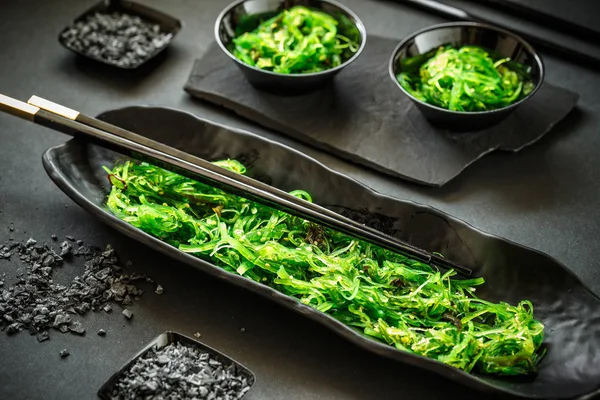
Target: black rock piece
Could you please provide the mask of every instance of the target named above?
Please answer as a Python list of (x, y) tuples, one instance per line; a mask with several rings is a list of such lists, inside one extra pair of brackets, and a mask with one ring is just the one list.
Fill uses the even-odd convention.
[(49, 339), (49, 335), (48, 331), (41, 331), (37, 336), (37, 340), (40, 342), (42, 342)]
[(106, 335), (106, 331), (103, 329), (99, 329), (97, 333), (100, 336), (104, 336)]
[(67, 241), (63, 241), (60, 246), (61, 250), (60, 252), (60, 256), (63, 257), (67, 256), (72, 253), (72, 247)]
[(133, 317), (133, 313), (129, 310), (127, 309), (123, 309), (122, 313), (127, 319), (131, 319)]
[(78, 321), (74, 321), (69, 325), (69, 329), (70, 331), (79, 335), (83, 335), (85, 333), (85, 329), (82, 324)]
[(64, 349), (59, 352), (61, 358), (64, 358), (70, 355), (69, 351), (66, 349)]
[(246, 377), (238, 373), (234, 365), (225, 366), (218, 360), (196, 348), (179, 343), (174, 343), (161, 348), (153, 348), (141, 357), (118, 378), (112, 390), (111, 398), (117, 400), (130, 400), (142, 398), (212, 399), (238, 399), (251, 388)]

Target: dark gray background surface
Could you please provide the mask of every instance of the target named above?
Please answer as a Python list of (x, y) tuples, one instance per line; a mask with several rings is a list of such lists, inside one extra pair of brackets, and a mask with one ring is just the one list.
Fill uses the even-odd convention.
[[(103, 382), (144, 344), (168, 328), (190, 335), (199, 330), (204, 342), (236, 358), (257, 373), (258, 382), (247, 399), (389, 399), (488, 398), (435, 375), (370, 355), (316, 324), (241, 289), (231, 287), (142, 246), (108, 228), (74, 205), (47, 177), (39, 160), (45, 148), (64, 142), (67, 137), (6, 115), (0, 115), (0, 243), (9, 238), (48, 240), (52, 232), (62, 236), (71, 234), (97, 245), (113, 243), (123, 260), (132, 259), (135, 271), (148, 273), (165, 287), (162, 297), (148, 291), (132, 309), (135, 315), (129, 324), (119, 315), (93, 314), (84, 320), (89, 333), (83, 338), (51, 332), (51, 341), (40, 343), (26, 333), (10, 337), (0, 334), (0, 399), (92, 399)], [(600, 169), (598, 128), (600, 124), (600, 74), (546, 55), (547, 80), (580, 93), (579, 108), (541, 142), (517, 154), (500, 153), (486, 156), (442, 189), (425, 188), (388, 177), (342, 161), (239, 120), (228, 113), (190, 98), (182, 90), (195, 58), (199, 57), (211, 42), (214, 19), (228, 1), (189, 0), (143, 1), (184, 20), (185, 26), (162, 61), (134, 74), (118, 73), (111, 69), (81, 60), (59, 46), (56, 36), (66, 23), (92, 5), (91, 1), (73, 0), (0, 2), (0, 92), (25, 100), (33, 93), (92, 114), (123, 106), (142, 104), (176, 107), (283, 141), (383, 193), (431, 205), (462, 219), (483, 230), (548, 253), (569, 266), (595, 293), (600, 294), (600, 271), (596, 255), (600, 253)], [(361, 0), (349, 0), (344, 2), (360, 15), (370, 33), (400, 38), (418, 29), (444, 20), (396, 4)], [(15, 276), (18, 263), (0, 261), (0, 271)], [(70, 265), (63, 270), (63, 275), (76, 275), (83, 270)], [(58, 351), (66, 346), (72, 353), (67, 359), (59, 360)], [(101, 326), (109, 332), (104, 339), (94, 334)], [(14, 221), (14, 233), (6, 228)]]

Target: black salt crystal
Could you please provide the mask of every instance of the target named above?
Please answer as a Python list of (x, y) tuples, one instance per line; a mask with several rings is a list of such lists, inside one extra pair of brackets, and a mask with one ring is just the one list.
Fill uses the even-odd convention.
[(124, 67), (132, 67), (139, 64), (167, 45), (170, 38), (168, 34), (161, 32), (159, 26), (135, 16), (117, 12), (109, 13), (96, 13), (75, 23), (61, 34), (61, 38), (66, 45), (93, 58), (104, 60), (116, 65)]
[(154, 347), (140, 357), (127, 369), (120, 374), (109, 393), (111, 398), (117, 400), (130, 400), (149, 397), (159, 399), (173, 398), (185, 400), (190, 399), (239, 399), (249, 390), (250, 386), (246, 378), (237, 372), (235, 365), (226, 366), (207, 353), (203, 352), (199, 349), (180, 343), (173, 343), (161, 348)]
[(79, 335), (83, 335), (85, 333), (85, 329), (79, 321), (75, 321), (69, 325), (69, 329), (70, 331)]
[(13, 322), (15, 323), (10, 324), (6, 329), (7, 334), (14, 334), (21, 331), (22, 329), (22, 324), (18, 322)]
[(40, 342), (42, 342), (49, 339), (49, 335), (47, 331), (41, 331), (37, 336), (37, 340)]
[(61, 251), (59, 255), (62, 257), (66, 256), (72, 253), (72, 247), (67, 241), (63, 241), (60, 245)]
[[(63, 333), (71, 331), (77, 334), (83, 334), (86, 330), (80, 322), (72, 322), (71, 315), (76, 314), (84, 315), (91, 310), (104, 309), (107, 313), (112, 309), (109, 303), (117, 300), (111, 290), (115, 283), (119, 291), (123, 291), (126, 303), (133, 303), (132, 298), (137, 298), (144, 292), (132, 284), (129, 276), (119, 272), (118, 259), (109, 245), (102, 254), (100, 248), (85, 246), (79, 248), (81, 254), (74, 254), (73, 261), (78, 257), (85, 259), (83, 274), (74, 278), (67, 287), (52, 282), (52, 275), (55, 268), (63, 264), (63, 259), (45, 243), (40, 245), (32, 238), (24, 242), (7, 242), (0, 246), (0, 253), (14, 252), (21, 260), (25, 268), (18, 276), (18, 282), (0, 290), (0, 329), (12, 334), (25, 330), (38, 335), (38, 340), (43, 341), (49, 338), (48, 328), (53, 328)], [(70, 252), (72, 248), (66, 240), (61, 245), (62, 252)], [(5, 273), (0, 278), (0, 282), (4, 282)]]
[(128, 309), (124, 309), (122, 312), (122, 313), (127, 319), (131, 319), (133, 317), (133, 313), (129, 310)]

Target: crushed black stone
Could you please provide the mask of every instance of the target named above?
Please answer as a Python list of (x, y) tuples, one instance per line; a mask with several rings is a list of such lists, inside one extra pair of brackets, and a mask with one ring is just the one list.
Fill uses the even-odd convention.
[(75, 242), (75, 238), (72, 236), (68, 235), (64, 236), (67, 237), (65, 238), (73, 242), (74, 240)]
[(211, 355), (196, 348), (179, 343), (174, 343), (161, 348), (153, 348), (137, 360), (128, 370), (124, 371), (114, 385), (110, 394), (113, 400), (127, 400), (151, 398), (156, 399), (239, 399), (251, 388), (247, 378), (239, 373), (235, 365), (225, 365)]
[(66, 349), (64, 349), (59, 352), (61, 358), (64, 358), (70, 355), (69, 351)]
[(115, 65), (123, 67), (134, 67), (146, 60), (168, 44), (170, 38), (169, 34), (161, 32), (159, 24), (154, 24), (137, 16), (119, 12), (114, 12), (109, 14), (97, 12), (84, 20), (76, 22), (61, 33), (61, 38), (66, 45), (93, 58), (103, 60)]
[(42, 342), (49, 339), (49, 335), (47, 331), (43, 331), (37, 335), (37, 340), (40, 342)]
[(161, 285), (157, 285), (155, 292), (156, 294), (160, 295), (164, 293), (164, 290), (162, 286)]
[(79, 335), (83, 335), (85, 333), (85, 329), (82, 324), (78, 321), (76, 321), (69, 325), (69, 330), (74, 333)]
[(72, 254), (72, 247), (67, 241), (63, 241), (60, 245), (60, 257), (65, 257), (71, 254)]
[[(93, 247), (83, 246), (73, 252), (67, 240), (60, 244), (60, 255), (48, 243), (40, 244), (32, 238), (24, 242), (9, 241), (0, 245), (0, 259), (18, 258), (24, 267), (24, 271), (15, 283), (7, 287), (0, 288), (0, 329), (11, 335), (26, 330), (41, 342), (50, 339), (49, 332), (52, 328), (63, 333), (71, 332), (77, 335), (85, 335), (85, 328), (81, 322), (72, 317), (83, 316), (89, 312), (103, 310), (108, 313), (112, 308), (110, 304), (132, 305), (132, 298), (139, 298), (144, 292), (135, 285), (135, 281), (146, 280), (146, 276), (135, 274), (126, 274), (119, 265), (117, 256), (110, 245), (103, 251)], [(52, 281), (53, 272), (64, 264), (66, 257), (72, 257), (83, 259), (85, 268), (83, 274), (74, 278), (67, 287)]]
[(58, 238), (59, 237), (55, 234), (52, 234), (51, 237), (52, 240), (56, 241)]
[(196, 338), (200, 338), (202, 336), (201, 333), (197, 332), (192, 335)]
[(82, 241), (84, 240), (77, 240), (76, 242), (78, 246), (82, 246), (84, 242)]
[(131, 319), (133, 317), (133, 313), (129, 310), (127, 309), (123, 309), (122, 313), (127, 319)]
[(103, 329), (99, 329), (97, 333), (100, 336), (104, 336), (106, 335), (106, 331)]

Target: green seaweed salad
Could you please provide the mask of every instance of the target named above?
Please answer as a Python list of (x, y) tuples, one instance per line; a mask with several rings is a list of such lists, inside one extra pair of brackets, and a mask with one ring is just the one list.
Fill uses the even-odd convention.
[[(412, 65), (411, 59), (403, 60), (405, 70), (396, 76), (402, 87), (417, 99), (430, 104), (454, 111), (471, 112), (487, 111), (508, 106), (528, 95), (534, 89), (534, 84), (529, 78), (528, 68), (524, 65), (512, 61), (508, 58), (494, 60), (486, 50), (477, 46), (464, 46), (458, 49), (450, 46), (438, 48), (433, 56), (420, 65)], [(418, 56), (413, 60), (421, 60)]]
[(254, 67), (282, 74), (295, 74), (320, 72), (339, 66), (358, 50), (358, 44), (338, 31), (340, 25), (336, 19), (326, 13), (301, 6), (295, 6), (261, 23), (255, 30), (244, 33), (234, 38), (232, 52), (234, 56), (245, 63)]
[[(475, 371), (488, 374), (513, 375), (533, 373), (544, 352), (540, 348), (544, 335), (544, 326), (534, 318), (532, 302), (525, 300), (516, 305), (489, 302), (475, 296), (476, 287), (485, 283), (483, 278), (461, 280), (454, 279), (455, 271), (442, 272), (425, 264), (275, 209), (236, 196), (149, 164), (126, 161), (116, 163), (112, 170), (105, 167), (112, 186), (105, 205), (117, 217), (187, 253), (209, 261), (226, 270), (271, 287), (339, 320), (371, 337), (407, 352), (429, 357), (465, 371)], [(247, 169), (235, 160), (222, 160), (214, 163), (242, 175)], [(307, 191), (297, 190), (290, 193), (308, 201), (313, 201)]]

